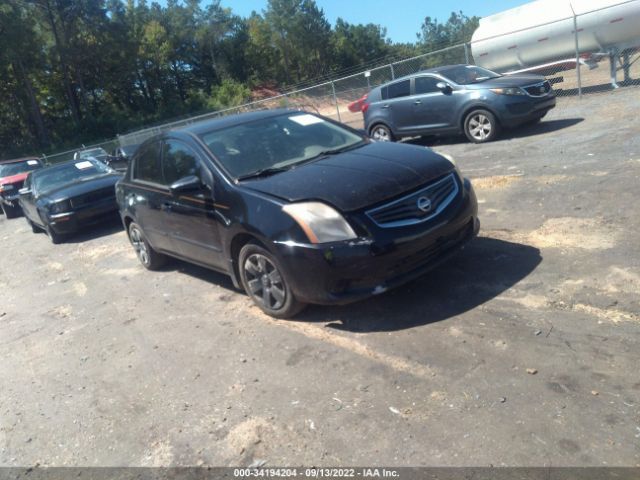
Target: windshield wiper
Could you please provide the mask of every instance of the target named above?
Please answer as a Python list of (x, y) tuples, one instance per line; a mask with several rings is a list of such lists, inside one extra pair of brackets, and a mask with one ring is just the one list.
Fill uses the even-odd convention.
[(304, 163), (326, 156), (338, 154), (361, 146), (367, 142), (363, 140), (350, 145), (345, 146), (332, 149), (323, 150), (301, 162), (299, 163)]
[(260, 169), (250, 173), (236, 177), (236, 181), (242, 181), (248, 179), (264, 177), (276, 174), (285, 171), (290, 170), (291, 166), (285, 167), (271, 167)]

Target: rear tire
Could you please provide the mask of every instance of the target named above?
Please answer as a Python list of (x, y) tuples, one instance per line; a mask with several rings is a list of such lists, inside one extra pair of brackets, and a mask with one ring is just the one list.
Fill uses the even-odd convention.
[(375, 140), (381, 142), (391, 142), (395, 141), (395, 137), (391, 131), (386, 125), (382, 124), (375, 124), (370, 130), (370, 137)]
[(20, 215), (21, 211), (20, 207), (11, 206), (4, 204), (3, 203), (2, 208), (3, 209), (7, 219), (11, 219), (16, 218)]
[(291, 290), (277, 258), (257, 243), (250, 242), (243, 246), (239, 253), (238, 264), (241, 282), (246, 293), (260, 309), (270, 316), (284, 319), (291, 318), (305, 308), (305, 304), (298, 301)]
[(481, 109), (470, 112), (467, 116), (464, 123), (464, 133), (471, 142), (476, 143), (485, 143), (491, 141), (497, 136), (499, 129), (499, 125), (495, 116), (487, 110)]
[(167, 257), (155, 251), (148, 242), (140, 226), (133, 222), (129, 225), (128, 232), (128, 236), (131, 243), (141, 264), (148, 270), (157, 270), (165, 264), (167, 260)]

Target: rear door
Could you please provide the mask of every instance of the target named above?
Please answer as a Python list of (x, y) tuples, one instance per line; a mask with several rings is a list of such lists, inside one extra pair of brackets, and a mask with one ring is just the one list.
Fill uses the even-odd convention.
[(455, 101), (453, 91), (446, 93), (439, 89), (436, 85), (442, 81), (440, 78), (429, 75), (422, 75), (414, 77), (414, 85), (412, 101), (414, 127), (419, 131), (444, 129), (453, 126), (455, 114)]
[(135, 217), (150, 243), (157, 250), (171, 251), (175, 250), (170, 233), (172, 226), (169, 218), (167, 218), (166, 211), (170, 208), (171, 194), (163, 176), (161, 158), (162, 144), (159, 139), (144, 146), (135, 158), (131, 174), (131, 186), (124, 200), (128, 205), (133, 205)]
[(389, 110), (389, 116), (392, 120), (392, 129), (397, 133), (401, 133), (406, 131), (411, 128), (413, 121), (413, 109), (412, 100), (410, 96), (411, 92), (411, 79), (405, 79), (389, 84), (381, 89), (382, 100), (379, 105), (379, 108)]
[(224, 267), (219, 228), (213, 196), (213, 185), (208, 185), (204, 180), (203, 169), (205, 168), (202, 157), (194, 148), (183, 141), (175, 139), (168, 139), (164, 142), (163, 153), (163, 174), (167, 185), (190, 176), (197, 176), (201, 181), (201, 188), (193, 191), (172, 195), (167, 215), (171, 220), (173, 242), (179, 255), (199, 263), (215, 267)]

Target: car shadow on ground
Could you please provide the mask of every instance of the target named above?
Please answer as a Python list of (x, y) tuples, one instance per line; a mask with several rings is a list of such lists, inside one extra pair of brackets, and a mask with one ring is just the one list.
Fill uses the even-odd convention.
[(118, 213), (115, 213), (107, 217), (101, 223), (88, 227), (83, 228), (75, 234), (65, 237), (64, 243), (73, 244), (81, 243), (93, 240), (123, 231), (123, 225)]
[[(503, 141), (545, 134), (564, 129), (572, 126), (584, 121), (584, 118), (566, 118), (568, 119), (544, 120), (534, 125), (526, 125), (512, 129), (504, 129), (492, 143), (498, 143)], [(470, 143), (464, 135), (456, 136), (428, 136), (416, 137), (404, 140), (403, 143), (432, 147), (446, 145), (452, 145)]]
[(312, 306), (297, 316), (296, 321), (328, 323), (328, 327), (355, 332), (396, 331), (441, 321), (456, 316), (481, 305), (504, 292), (528, 276), (542, 262), (539, 249), (527, 245), (486, 237), (478, 237), (448, 261), (417, 280), (382, 295), (349, 305), (336, 307)]

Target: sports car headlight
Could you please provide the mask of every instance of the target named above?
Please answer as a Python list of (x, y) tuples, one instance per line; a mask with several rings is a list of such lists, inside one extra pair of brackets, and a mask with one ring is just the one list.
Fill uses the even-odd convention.
[(521, 88), (517, 87), (509, 87), (507, 88), (494, 88), (489, 90), (493, 92), (494, 93), (504, 95), (525, 95), (525, 93)]
[(321, 202), (303, 202), (283, 206), (282, 209), (296, 221), (308, 237), (311, 243), (322, 243), (347, 240), (357, 238), (356, 234), (341, 214), (331, 207)]
[(67, 199), (62, 201), (56, 202), (50, 205), (49, 209), (49, 213), (52, 214), (56, 214), (68, 212), (71, 208), (70, 203)]

